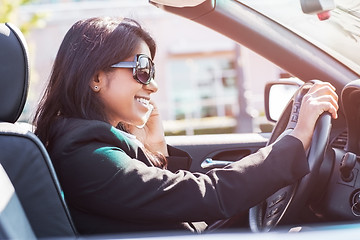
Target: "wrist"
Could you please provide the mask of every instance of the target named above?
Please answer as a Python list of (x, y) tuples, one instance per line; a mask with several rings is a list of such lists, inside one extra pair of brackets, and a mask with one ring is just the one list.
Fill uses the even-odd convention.
[(168, 157), (169, 155), (166, 142), (164, 140), (163, 142), (154, 144), (148, 144), (147, 143), (146, 148), (153, 152), (158, 152), (162, 153), (165, 157)]
[(302, 143), (305, 151), (309, 148), (311, 141), (312, 135), (312, 131), (308, 131), (300, 129), (295, 127), (295, 129), (289, 134), (299, 139)]

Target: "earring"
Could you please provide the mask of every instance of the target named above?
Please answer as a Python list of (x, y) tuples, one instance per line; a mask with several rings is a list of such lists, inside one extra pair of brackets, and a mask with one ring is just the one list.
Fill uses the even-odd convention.
[(99, 90), (99, 87), (98, 86), (94, 86), (94, 90), (97, 91)]

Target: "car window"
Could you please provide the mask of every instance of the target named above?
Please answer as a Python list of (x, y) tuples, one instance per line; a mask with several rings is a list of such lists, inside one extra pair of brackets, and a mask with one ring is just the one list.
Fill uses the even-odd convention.
[(271, 18), (314, 44), (358, 73), (360, 73), (360, 69), (358, 64), (360, 61), (360, 43), (360, 1), (356, 0), (335, 0), (335, 9), (330, 12), (330, 18), (326, 20), (321, 21), (316, 14), (304, 14), (301, 9), (300, 0), (274, 0), (270, 1), (264, 0), (237, 0), (240, 2)]
[[(33, 74), (37, 79), (32, 81), (28, 102), (23, 115), (24, 121), (30, 118), (38, 101), (39, 92), (42, 92), (43, 83), (47, 80), (55, 53), (68, 25), (81, 18), (101, 11), (101, 15), (112, 15), (114, 9), (118, 15), (136, 16), (157, 40), (158, 46), (156, 60), (156, 79), (160, 90), (154, 97), (161, 113), (167, 135), (183, 135), (243, 132), (270, 132), (273, 126), (266, 120), (264, 108), (264, 86), (266, 82), (290, 78), (285, 71), (247, 48), (212, 30), (201, 26), (197, 23), (166, 13), (142, 0), (113, 1), (109, 4), (102, 4), (98, 1), (58, 1), (42, 0), (22, 7), (20, 13), (25, 18), (27, 14), (45, 9), (52, 13), (46, 19), (46, 27), (34, 30), (28, 37), (30, 43), (35, 43), (34, 54)], [(341, 6), (336, 9), (329, 20), (319, 21), (316, 16), (302, 13), (299, 0), (232, 0), (253, 8), (297, 32), (304, 38), (311, 40), (349, 66), (360, 68), (355, 64), (360, 61), (359, 50), (359, 26), (355, 1), (340, 0)], [(344, 23), (339, 27), (341, 18), (351, 19), (348, 25)]]
[[(189, 135), (205, 133), (209, 131), (213, 133), (215, 129), (219, 130), (223, 133), (234, 132), (235, 123), (228, 116), (235, 116), (238, 108), (238, 97), (236, 83), (236, 72), (233, 66), (233, 58), (231, 53), (225, 53), (214, 56), (200, 56), (191, 57), (187, 56), (181, 57), (169, 57), (167, 65), (168, 72), (172, 73), (169, 77), (171, 80), (170, 84), (171, 100), (175, 106), (170, 113), (172, 118), (177, 120), (175, 124), (171, 127), (171, 132), (167, 132), (168, 135), (173, 135), (184, 134)], [(195, 121), (194, 119), (204, 119), (201, 121)], [(186, 119), (193, 119), (189, 121)]]

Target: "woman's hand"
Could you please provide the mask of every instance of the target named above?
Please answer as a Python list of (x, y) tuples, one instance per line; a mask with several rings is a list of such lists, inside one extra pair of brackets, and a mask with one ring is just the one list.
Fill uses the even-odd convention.
[(319, 117), (323, 112), (328, 111), (335, 120), (338, 116), (337, 114), (338, 106), (338, 97), (335, 91), (335, 89), (330, 83), (317, 81), (309, 90), (307, 94), (303, 97), (300, 109), (298, 121), (295, 128), (291, 134), (301, 140), (304, 146), (305, 151), (310, 146), (311, 140), (315, 126), (316, 122)]
[(153, 110), (152, 110), (148, 120), (144, 126), (140, 128), (136, 126), (128, 126), (128, 131), (132, 134), (136, 136), (145, 146), (149, 150), (153, 152), (161, 152), (164, 156), (168, 156), (167, 145), (165, 140), (164, 131), (162, 123), (158, 109), (155, 103), (151, 102), (150, 104), (153, 106)]

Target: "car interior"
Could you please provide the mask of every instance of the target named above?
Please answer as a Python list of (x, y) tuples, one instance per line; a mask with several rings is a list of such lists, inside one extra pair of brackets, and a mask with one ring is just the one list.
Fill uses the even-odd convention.
[[(315, 175), (311, 174), (297, 185), (282, 189), (257, 206), (251, 209), (243, 227), (254, 232), (268, 230), (276, 226), (280, 220), (277, 207), (284, 199), (289, 202), (296, 200), (279, 211), (287, 213), (283, 221), (287, 224), (294, 220), (293, 216), (302, 221), (295, 223), (351, 222), (358, 221), (360, 214), (360, 161), (357, 160), (360, 155), (360, 113), (359, 109), (360, 87), (359, 73), (350, 69), (304, 39), (298, 37), (292, 32), (269, 20), (265, 16), (256, 14), (254, 10), (235, 1), (218, 1), (208, 0), (195, 7), (178, 8), (171, 6), (162, 6), (159, 2), (167, 1), (151, 0), (153, 4), (165, 10), (209, 27), (248, 47), (304, 81), (308, 82), (312, 79), (328, 79), (337, 89), (340, 99), (339, 119), (330, 122), (329, 116), (324, 115), (317, 127), (313, 148), (309, 155)], [(0, 28), (0, 195), (0, 239), (79, 238), (62, 193), (61, 188), (47, 151), (39, 139), (28, 128), (17, 122), (25, 104), (29, 85), (29, 70), (27, 45), (21, 32), (16, 26), (8, 23), (1, 23)], [(239, 136), (230, 134), (206, 136), (167, 137), (168, 143), (187, 151), (196, 160), (191, 167), (192, 171), (205, 172), (214, 167), (220, 167), (250, 154), (269, 143), (273, 142), (286, 130), (293, 111), (293, 105), (302, 88), (298, 92), (288, 104), (274, 130), (271, 134), (256, 133)], [(298, 218), (298, 211), (302, 211), (302, 217)], [(314, 188), (323, 190), (314, 193)], [(264, 210), (267, 214), (268, 218), (264, 219)], [(310, 208), (308, 202), (309, 197), (311, 201)], [(298, 50), (293, 50), (295, 44)], [(267, 90), (272, 87), (269, 83)], [(285, 197), (287, 192), (292, 193)]]
[[(275, 215), (283, 217), (283, 224), (289, 224), (295, 219), (289, 219), (292, 211), (301, 211), (302, 217), (297, 214), (295, 220), (301, 223), (321, 223), (350, 222), (358, 219), (357, 210), (353, 207), (358, 205), (357, 200), (358, 195), (359, 181), (355, 175), (358, 171), (359, 161), (353, 160), (359, 155), (358, 126), (359, 120), (356, 113), (358, 108), (356, 102), (358, 102), (359, 76), (358, 66), (348, 67), (345, 61), (340, 61), (304, 37), (300, 37), (295, 33), (267, 16), (258, 12), (252, 5), (256, 6), (256, 1), (215, 1), (204, 1), (195, 7), (183, 8), (168, 5), (162, 0), (150, 0), (153, 4), (164, 10), (201, 24), (218, 32), (251, 49), (305, 82), (309, 82), (313, 79), (325, 79), (330, 82), (336, 87), (339, 98), (339, 118), (331, 121), (331, 131), (328, 136), (328, 141), (323, 162), (317, 168), (318, 175), (307, 188), (311, 186), (322, 191), (312, 192), (306, 203), (300, 204), (303, 193), (296, 195), (296, 190), (284, 191), (293, 193), (289, 195), (296, 200), (292, 208), (283, 200), (284, 192), (278, 192), (267, 200), (264, 208), (271, 216)], [(279, 223), (279, 218), (271, 218), (257, 219), (265, 214), (259, 211), (263, 208), (258, 206), (250, 210), (249, 224), (253, 231), (262, 231), (268, 229), (268, 225), (275, 225)], [(206, 159), (206, 155), (218, 154), (211, 159), (228, 160), (237, 158), (228, 154), (221, 154), (224, 149), (219, 145), (212, 146), (212, 151), (202, 152), (200, 146), (183, 146), (180, 141), (180, 146), (187, 150), (196, 159)], [(268, 139), (271, 143), (286, 129), (289, 117), (292, 113), (292, 105), (296, 99), (292, 99), (284, 110), (271, 135)], [(244, 154), (247, 148), (251, 154), (252, 149), (245, 144), (252, 141), (251, 137), (237, 142), (237, 149), (242, 148)], [(350, 180), (343, 176), (353, 175)], [(308, 3), (320, 1), (300, 1)], [(270, 204), (274, 201), (282, 204)], [(271, 82), (266, 88), (271, 88)], [(208, 137), (205, 142), (211, 142)], [(234, 148), (228, 151), (236, 152)], [(286, 207), (286, 214), (282, 214)], [(296, 22), (295, 15), (292, 21)], [(198, 142), (199, 137), (194, 136)], [(266, 101), (269, 96), (264, 96)], [(288, 9), (280, 9), (284, 12)], [(174, 145), (179, 144), (173, 141)], [(349, 164), (349, 168), (344, 167)]]

